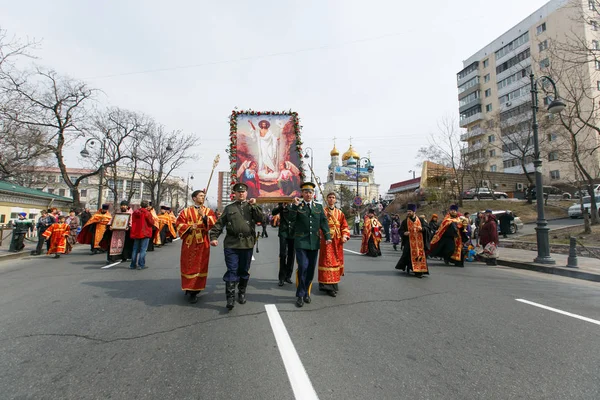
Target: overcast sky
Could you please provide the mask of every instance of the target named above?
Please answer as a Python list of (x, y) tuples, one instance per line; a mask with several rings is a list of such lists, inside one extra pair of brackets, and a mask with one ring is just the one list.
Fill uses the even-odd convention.
[[(391, 183), (413, 178), (409, 171), (418, 167), (417, 149), (427, 144), (429, 134), (436, 131), (436, 122), (446, 114), (458, 118), (456, 76), (464, 60), (544, 4), (543, 0), (504, 0), (501, 4), (487, 0), (463, 0), (456, 2), (433, 0), (420, 2), (339, 0), (265, 1), (80, 1), (1, 1), (0, 26), (16, 36), (42, 39), (38, 63), (75, 78), (84, 80), (103, 91), (100, 103), (143, 112), (169, 128), (192, 132), (200, 137), (199, 161), (186, 164), (178, 174), (183, 177), (193, 171), (195, 188), (205, 187), (214, 156), (221, 153), (220, 170), (227, 170), (228, 118), (232, 108), (262, 110), (296, 110), (301, 118), (304, 146), (314, 149), (315, 173), (325, 181), (334, 136), (341, 154), (348, 149), (350, 136), (355, 149), (364, 157), (370, 151), (381, 193), (385, 193)], [(212, 183), (209, 198), (215, 198), (217, 185)]]

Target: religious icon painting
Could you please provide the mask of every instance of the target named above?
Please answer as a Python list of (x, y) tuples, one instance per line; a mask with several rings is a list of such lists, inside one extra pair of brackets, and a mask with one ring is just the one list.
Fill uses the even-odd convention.
[(131, 215), (132, 214), (126, 213), (117, 213), (113, 215), (113, 217), (111, 225), (112, 226), (112, 230), (126, 230), (128, 226)]
[(299, 185), (304, 179), (304, 175), (299, 120), (297, 112), (272, 112), (240, 111), (234, 110), (230, 118), (230, 145), (228, 151), (230, 158), (230, 164), (232, 183), (237, 182), (245, 183), (248, 187), (248, 198), (255, 198), (261, 203), (288, 201), (300, 195)]

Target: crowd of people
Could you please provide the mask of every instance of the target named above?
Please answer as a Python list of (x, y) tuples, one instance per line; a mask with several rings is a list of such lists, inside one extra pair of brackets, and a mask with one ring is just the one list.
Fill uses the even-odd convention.
[[(335, 193), (327, 193), (324, 205), (315, 202), (315, 184), (308, 182), (302, 183), (300, 188), (301, 198), (295, 198), (289, 203), (279, 203), (270, 213), (264, 213), (254, 197), (248, 198), (249, 186), (242, 181), (232, 187), (234, 201), (220, 213), (205, 206), (205, 190), (197, 190), (192, 193), (192, 205), (184, 209), (176, 216), (169, 206), (161, 206), (158, 215), (150, 202), (142, 200), (139, 208), (132, 210), (127, 201), (122, 201), (117, 212), (111, 214), (107, 203), (92, 215), (88, 208), (78, 213), (72, 209), (67, 217), (54, 208), (42, 212), (35, 227), (38, 231), (38, 244), (32, 255), (40, 255), (45, 242), (47, 253), (59, 258), (63, 254), (69, 254), (76, 243), (89, 244), (91, 254), (106, 254), (106, 263), (130, 262), (129, 269), (146, 269), (146, 253), (181, 238), (180, 263), (181, 287), (191, 304), (197, 303), (199, 293), (206, 288), (211, 246), (218, 246), (220, 235), (225, 234), (223, 247), (226, 270), (223, 276), (227, 309), (232, 310), (236, 303), (245, 304), (254, 249), (259, 237), (268, 237), (267, 226), (277, 226), (279, 239), (279, 260), (278, 285), (292, 284), (293, 266), (296, 261), (296, 307), (311, 303), (312, 285), (316, 271), (319, 290), (336, 298), (345, 267), (343, 246), (351, 237), (349, 225), (343, 212), (336, 207), (337, 197)], [(405, 218), (384, 212), (378, 217), (374, 209), (368, 209), (362, 218), (357, 212), (354, 216), (354, 234), (362, 237), (360, 253), (369, 257), (381, 257), (381, 242), (391, 242), (395, 252), (400, 245), (401, 254), (394, 268), (409, 272), (420, 278), (429, 274), (428, 259), (439, 258), (447, 265), (464, 266), (465, 260), (473, 261), (472, 252), (479, 259), (491, 265), (496, 265), (498, 239), (498, 222), (491, 210), (476, 215), (475, 223), (478, 239), (474, 244), (470, 213), (459, 214), (458, 206), (452, 205), (442, 220), (434, 213), (428, 221), (425, 215), (417, 215), (417, 206), (409, 203)], [(15, 249), (22, 249), (24, 234), (35, 228), (22, 212), (14, 223), (16, 233), (13, 239)], [(262, 232), (256, 232), (257, 226), (262, 226)]]

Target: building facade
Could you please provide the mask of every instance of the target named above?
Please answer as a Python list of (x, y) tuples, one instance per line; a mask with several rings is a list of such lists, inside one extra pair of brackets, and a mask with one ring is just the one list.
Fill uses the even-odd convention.
[[(597, 44), (600, 37), (596, 23), (577, 17), (596, 2), (581, 1), (580, 8), (571, 0), (552, 0), (464, 61), (463, 68), (457, 75), (460, 120), (459, 126), (466, 129), (460, 140), (469, 144), (462, 151), (470, 166), (478, 167), (485, 171), (523, 174), (523, 159), (527, 173), (533, 172), (532, 105), (530, 74), (537, 76), (551, 75), (550, 69), (559, 62), (551, 47), (571, 34)], [(539, 133), (544, 183), (550, 185), (578, 181), (572, 160), (568, 157), (559, 157), (557, 153), (565, 151), (565, 142), (556, 139), (565, 134), (556, 122), (552, 124), (545, 107), (554, 99), (541, 89), (538, 95), (539, 109), (537, 116), (540, 123)], [(580, 73), (588, 80), (584, 83), (600, 91), (600, 79), (595, 71), (587, 65), (582, 65)], [(597, 170), (600, 162), (600, 158), (596, 155), (586, 159), (589, 168)], [(580, 142), (598, 141), (598, 134), (581, 136)], [(562, 85), (557, 81), (560, 94)], [(546, 90), (546, 84), (538, 87)], [(598, 62), (595, 69), (600, 69)]]
[(230, 172), (226, 171), (218, 171), (218, 185), (217, 202), (217, 206), (218, 210), (222, 211), (227, 205), (231, 203), (231, 176)]
[(345, 187), (356, 196), (360, 197), (363, 203), (370, 202), (377, 202), (379, 199), (379, 184), (375, 183), (374, 166), (368, 157), (360, 157), (359, 153), (350, 144), (349, 149), (342, 155), (340, 163), (340, 154), (335, 145), (330, 153), (331, 158), (331, 162), (328, 167), (327, 180), (324, 186), (324, 193), (332, 192), (340, 193), (340, 187)]

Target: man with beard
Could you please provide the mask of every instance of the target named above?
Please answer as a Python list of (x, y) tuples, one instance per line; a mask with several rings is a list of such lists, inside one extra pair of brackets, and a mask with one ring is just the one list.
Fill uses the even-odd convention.
[(216, 221), (216, 217), (213, 211), (204, 205), (206, 193), (202, 190), (195, 190), (192, 194), (193, 205), (182, 210), (179, 215), (176, 221), (177, 230), (182, 242), (180, 257), (181, 289), (189, 296), (188, 301), (193, 304), (197, 302), (197, 296), (201, 291), (205, 289), (208, 272), (208, 267), (210, 254), (209, 231), (214, 225)]
[(436, 233), (431, 241), (429, 255), (433, 257), (442, 257), (446, 266), (451, 262), (457, 266), (464, 267), (464, 260), (462, 254), (463, 243), (467, 240), (463, 224), (460, 219), (457, 205), (451, 205), (449, 213), (443, 220)]
[(338, 284), (344, 274), (344, 262), (343, 245), (350, 237), (350, 231), (344, 213), (335, 207), (336, 201), (336, 194), (332, 192), (327, 195), (327, 206), (324, 211), (328, 222), (331, 239), (331, 243), (327, 244), (325, 238), (321, 235), (320, 242), (320, 248), (318, 264), (318, 279), (320, 291), (326, 291), (329, 296), (336, 297), (339, 289)]
[(416, 216), (415, 212), (416, 208), (416, 204), (408, 204), (407, 209), (407, 218), (401, 224), (399, 231), (403, 244), (403, 250), (402, 255), (395, 268), (403, 271), (407, 269), (407, 274), (412, 269), (415, 274), (418, 278), (422, 278), (422, 274), (429, 274), (427, 266), (426, 252), (428, 232), (429, 227), (425, 219)]
[(96, 254), (104, 251), (101, 246), (100, 242), (102, 241), (106, 229), (112, 218), (110, 213), (108, 204), (103, 204), (101, 208), (88, 220), (77, 237), (77, 241), (82, 244), (90, 244), (91, 248), (92, 254)]
[(376, 217), (374, 209), (369, 209), (364, 221), (362, 239), (360, 253), (368, 256), (375, 257), (381, 256), (380, 243), (382, 239), (382, 231), (383, 227)]
[(297, 272), (297, 276), (296, 307), (302, 307), (306, 303), (311, 304), (311, 299), (310, 295), (320, 244), (319, 230), (324, 236), (326, 246), (331, 244), (331, 238), (328, 224), (323, 207), (319, 204), (313, 201), (315, 184), (311, 182), (306, 182), (301, 185), (302, 200), (299, 198), (294, 198), (294, 202), (290, 209), (290, 222), (293, 227), (294, 233), (294, 245), (298, 267)]
[(288, 203), (278, 203), (279, 205), (272, 210), (272, 215), (275, 217), (279, 217), (279, 226), (278, 230), (279, 244), (279, 264), (278, 285), (283, 286), (284, 282), (292, 284), (291, 278), (293, 270), (294, 258), (295, 253), (294, 248), (294, 235), (290, 221), (290, 216)]
[(233, 186), (234, 202), (226, 206), (221, 216), (209, 233), (212, 246), (218, 246), (218, 238), (226, 227), (227, 231), (224, 244), (224, 253), (227, 270), (222, 278), (226, 284), (226, 307), (230, 310), (234, 308), (235, 302), (235, 294), (236, 284), (238, 288), (238, 303), (245, 304), (246, 300), (245, 296), (250, 274), (250, 266), (256, 238), (255, 225), (262, 222), (264, 217), (261, 208), (257, 206), (255, 197), (246, 201), (248, 186), (244, 183), (237, 183)]

